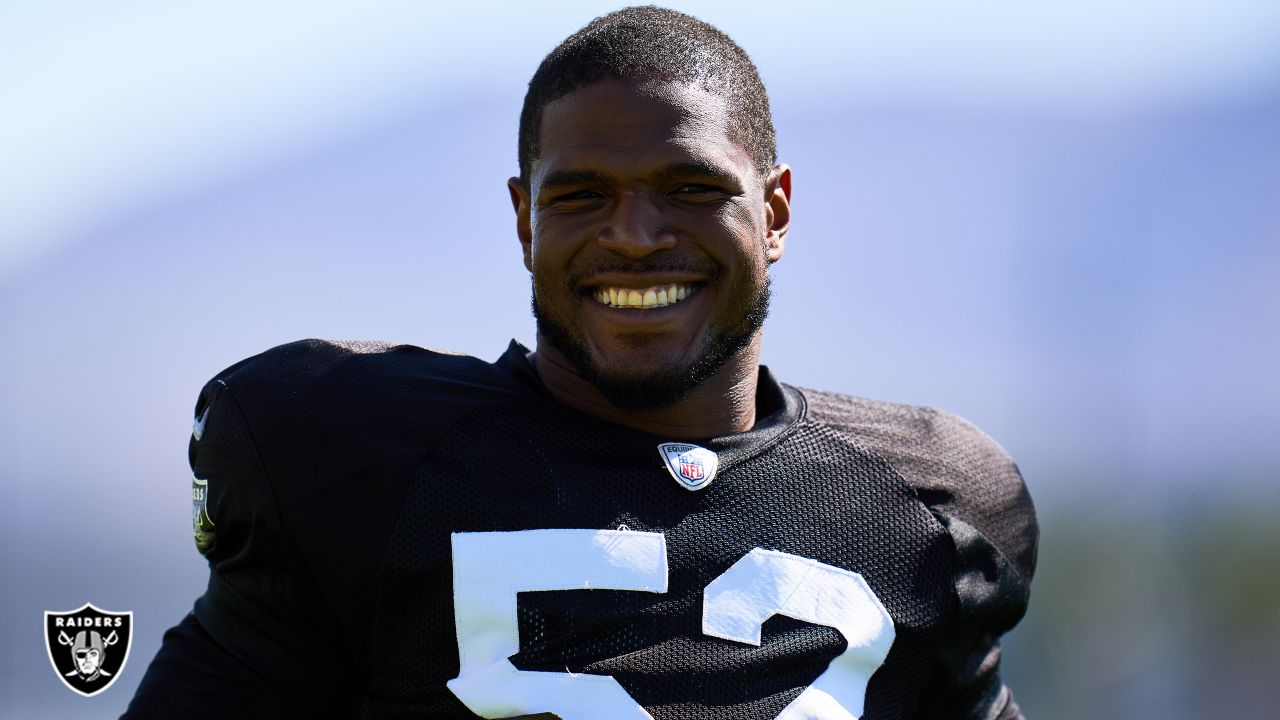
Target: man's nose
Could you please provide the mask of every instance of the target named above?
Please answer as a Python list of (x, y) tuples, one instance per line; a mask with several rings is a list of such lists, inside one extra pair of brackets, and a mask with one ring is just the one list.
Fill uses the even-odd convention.
[(607, 225), (601, 230), (597, 243), (603, 248), (633, 259), (642, 258), (656, 251), (673, 248), (677, 243), (677, 235), (668, 227), (658, 202), (647, 192), (626, 192), (620, 194), (615, 201)]

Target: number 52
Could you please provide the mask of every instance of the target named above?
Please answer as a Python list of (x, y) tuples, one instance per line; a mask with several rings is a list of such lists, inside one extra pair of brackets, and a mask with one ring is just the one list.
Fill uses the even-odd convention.
[[(508, 658), (519, 652), (516, 592), (601, 589), (662, 593), (667, 592), (667, 554), (663, 533), (578, 529), (545, 529), (510, 532), (453, 533), (452, 538), (455, 618), (460, 662), (459, 674), (446, 685), (473, 712), (485, 718), (509, 718), (549, 712), (565, 720), (592, 720), (599, 718), (653, 720), (612, 676), (517, 670)], [(852, 720), (862, 715), (867, 681), (884, 662), (895, 637), (890, 615), (859, 574), (789, 553), (755, 548), (704, 588), (703, 634), (759, 647), (762, 624), (775, 614), (837, 629), (847, 641), (847, 650), (832, 660), (826, 670), (777, 716), (777, 720)]]

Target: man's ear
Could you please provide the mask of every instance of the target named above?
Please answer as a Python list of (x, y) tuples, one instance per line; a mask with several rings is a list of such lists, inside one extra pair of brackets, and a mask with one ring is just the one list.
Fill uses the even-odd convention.
[(765, 218), (767, 229), (766, 242), (766, 257), (770, 263), (776, 262), (782, 255), (789, 226), (790, 218), (791, 182), (791, 168), (785, 164), (777, 164), (770, 171), (764, 183), (765, 207)]
[(532, 272), (531, 244), (532, 240), (531, 223), (531, 200), (529, 191), (518, 177), (511, 177), (507, 184), (511, 200), (516, 216), (516, 231), (523, 250), (524, 263), (527, 269)]

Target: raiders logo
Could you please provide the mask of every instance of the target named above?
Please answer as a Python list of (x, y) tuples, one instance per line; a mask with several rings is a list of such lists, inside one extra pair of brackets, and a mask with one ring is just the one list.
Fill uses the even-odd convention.
[(193, 537), (198, 550), (203, 555), (207, 555), (213, 544), (215, 525), (208, 513), (208, 479), (193, 478), (192, 491), (193, 525)]
[(113, 684), (125, 666), (131, 646), (132, 612), (107, 612), (87, 603), (77, 610), (61, 612), (45, 611), (46, 645), (50, 661), (57, 675), (68, 688), (86, 698), (102, 692)]
[(713, 452), (700, 446), (684, 443), (666, 442), (658, 445), (658, 449), (670, 474), (684, 488), (691, 491), (701, 490), (708, 486), (715, 477), (718, 467), (718, 456)]

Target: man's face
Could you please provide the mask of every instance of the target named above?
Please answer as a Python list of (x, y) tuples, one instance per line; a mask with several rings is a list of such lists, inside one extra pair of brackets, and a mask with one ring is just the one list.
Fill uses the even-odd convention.
[(762, 179), (746, 149), (730, 137), (725, 100), (689, 84), (649, 84), (638, 86), (611, 79), (597, 82), (550, 103), (544, 110), (540, 139), (541, 151), (531, 168), (528, 193), (516, 181), (511, 184), (527, 266), (533, 274), (533, 302), (541, 340), (550, 344), (615, 405), (627, 410), (665, 407), (710, 376), (728, 359), (754, 341), (768, 307), (768, 265), (780, 257), (788, 213), (789, 174), (780, 180), (781, 169)]

